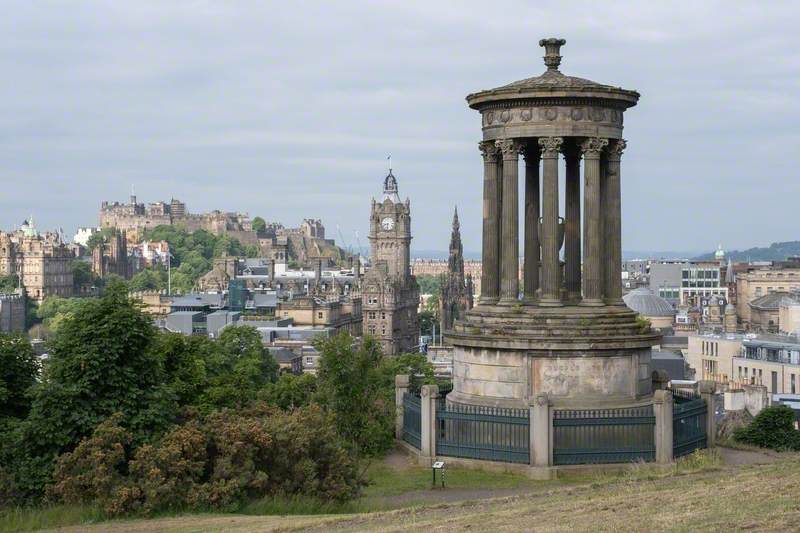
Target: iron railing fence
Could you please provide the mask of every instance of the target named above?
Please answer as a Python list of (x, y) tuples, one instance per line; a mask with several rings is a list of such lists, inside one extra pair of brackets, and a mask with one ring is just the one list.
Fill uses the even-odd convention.
[(684, 400), (678, 400), (679, 396), (675, 396), (675, 401), (673, 407), (673, 457), (677, 458), (690, 453), (697, 449), (707, 448), (707, 420), (708, 410), (705, 399), (699, 398)]
[(409, 393), (404, 393), (403, 398), (403, 427), (402, 436), (403, 440), (417, 449), (421, 449), (421, 398), (415, 394)]
[(652, 405), (638, 407), (626, 408), (583, 410), (555, 410), (553, 416), (553, 461), (555, 465), (597, 464), (655, 460), (655, 417)]
[(437, 400), (436, 419), (436, 455), (526, 464), (530, 462), (530, 437), (529, 410), (525, 409), (496, 408), (479, 406), (452, 404), (448, 405), (443, 397)]

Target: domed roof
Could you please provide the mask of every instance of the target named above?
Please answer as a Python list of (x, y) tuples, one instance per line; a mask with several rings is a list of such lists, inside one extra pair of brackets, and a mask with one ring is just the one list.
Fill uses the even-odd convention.
[(623, 296), (624, 303), (632, 310), (645, 317), (674, 317), (675, 311), (670, 303), (666, 300), (654, 294), (650, 289), (644, 288), (638, 288)]
[(545, 47), (546, 52), (544, 59), (547, 70), (541, 75), (520, 80), (492, 89), (470, 94), (467, 98), (470, 107), (477, 108), (482, 104), (490, 101), (505, 100), (512, 98), (516, 99), (530, 97), (557, 97), (572, 96), (610, 99), (623, 101), (626, 108), (637, 104), (639, 93), (610, 85), (603, 84), (583, 78), (564, 75), (558, 68), (561, 62), (560, 47), (566, 43), (565, 39), (550, 38), (540, 40), (539, 45)]

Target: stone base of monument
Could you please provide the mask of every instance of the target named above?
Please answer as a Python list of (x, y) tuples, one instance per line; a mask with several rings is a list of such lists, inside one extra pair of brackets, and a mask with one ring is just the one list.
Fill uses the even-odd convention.
[(453, 347), (453, 391), (448, 395), (447, 402), (506, 408), (526, 408), (537, 394), (547, 394), (555, 407), (573, 408), (629, 407), (652, 403), (651, 348), (660, 341), (660, 334), (642, 327), (634, 312), (624, 306), (585, 307), (581, 306), (547, 307), (521, 305), (517, 306), (477, 306), (446, 335)]

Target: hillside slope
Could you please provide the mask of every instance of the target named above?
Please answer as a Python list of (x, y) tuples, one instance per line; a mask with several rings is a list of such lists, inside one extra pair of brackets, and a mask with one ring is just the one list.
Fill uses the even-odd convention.
[(238, 532), (273, 531), (465, 531), (549, 531), (573, 533), (583, 531), (728, 531), (746, 529), (758, 531), (800, 531), (800, 462), (796, 456), (791, 460), (761, 466), (731, 467), (704, 473), (623, 482), (570, 484), (549, 490), (505, 498), (437, 505), (369, 514), (319, 517), (294, 517), (223, 515), (193, 515), (163, 519), (110, 522), (88, 527), (58, 529), (61, 533), (83, 531), (95, 532), (214, 531)]

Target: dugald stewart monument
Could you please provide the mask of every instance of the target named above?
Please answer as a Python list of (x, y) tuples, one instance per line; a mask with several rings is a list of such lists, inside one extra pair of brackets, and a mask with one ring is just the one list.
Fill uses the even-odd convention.
[[(447, 403), (508, 408), (526, 408), (538, 395), (546, 395), (556, 408), (634, 407), (652, 405), (651, 347), (659, 342), (660, 335), (637, 322), (636, 314), (623, 303), (621, 289), (621, 159), (627, 143), (623, 138), (623, 113), (638, 103), (638, 92), (563, 74), (560, 70), (562, 39), (543, 39), (545, 73), (467, 96), (468, 106), (481, 114), (482, 139), (478, 146), (483, 158), (482, 294), (477, 305), (446, 334), (454, 347), (453, 390), (447, 397)], [(519, 179), (524, 180), (524, 226), (518, 227)], [(559, 185), (564, 179), (565, 212), (559, 210)], [(518, 273), (520, 252), (524, 263), (521, 288)], [(566, 162), (563, 179), (559, 174), (559, 160)], [(524, 244), (520, 251), (520, 231)], [(518, 169), (524, 160), (524, 173)]]

